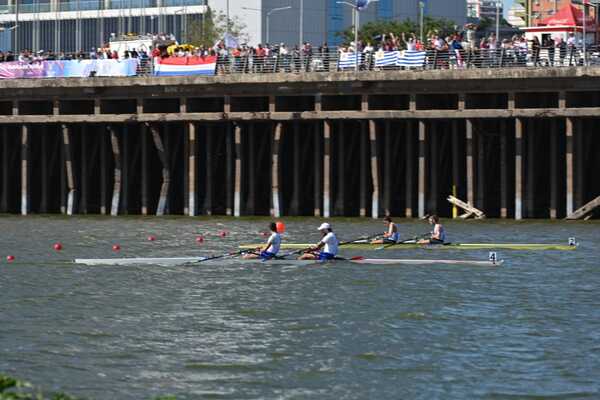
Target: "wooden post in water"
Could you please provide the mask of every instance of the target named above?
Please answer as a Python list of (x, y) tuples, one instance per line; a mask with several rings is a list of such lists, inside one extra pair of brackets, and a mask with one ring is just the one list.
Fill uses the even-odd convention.
[(129, 175), (129, 163), (130, 165), (129, 156), (129, 145), (130, 141), (129, 128), (127, 124), (123, 125), (121, 130), (122, 152), (122, 172), (121, 195), (119, 208), (124, 215), (128, 215), (129, 205)]
[(435, 121), (431, 123), (431, 132), (429, 136), (430, 140), (430, 186), (431, 190), (430, 197), (429, 211), (434, 214), (438, 214), (438, 190), (439, 160), (439, 122)]
[(106, 137), (106, 127), (102, 125), (99, 127), (100, 133), (99, 137), (100, 143), (100, 209), (101, 215), (106, 215), (107, 211), (107, 203), (106, 205), (107, 197), (107, 160)]
[(88, 148), (87, 124), (80, 125), (81, 149), (80, 158), (81, 162), (80, 193), (80, 197), (79, 212), (84, 214), (88, 214), (87, 205), (88, 183), (88, 155), (90, 152)]
[(64, 164), (67, 181), (68, 192), (67, 203), (66, 211), (67, 215), (73, 215), (75, 206), (75, 185), (74, 172), (72, 162), (72, 156), (70, 136), (69, 128), (66, 124), (62, 124), (62, 132), (64, 151)]
[(314, 131), (313, 139), (314, 141), (314, 163), (315, 167), (314, 174), (314, 213), (312, 214), (316, 217), (321, 217), (321, 206), (323, 186), (322, 179), (323, 170), (322, 172), (323, 165), (322, 144), (320, 128), (321, 126), (320, 122), (313, 123)]
[(323, 135), (324, 139), (323, 173), (323, 217), (330, 218), (331, 212), (330, 208), (331, 204), (331, 122), (328, 120), (324, 120), (324, 131)]
[[(256, 146), (255, 123), (250, 121), (246, 137), (248, 142), (247, 147), (250, 151), (246, 152), (248, 156), (247, 178), (248, 180), (247, 191), (248, 189), (245, 211), (246, 214), (251, 215), (255, 215), (256, 197)], [(245, 158), (242, 152), (242, 160)], [(240, 152), (242, 151), (240, 146)]]
[(500, 217), (504, 219), (508, 218), (508, 166), (507, 143), (508, 132), (506, 120), (502, 119), (500, 123), (500, 197)]
[(550, 145), (550, 219), (557, 219), (558, 197), (558, 144), (557, 119), (551, 120)]
[(574, 176), (573, 165), (573, 125), (574, 121), (571, 117), (567, 117), (566, 120), (566, 215), (568, 216), (572, 214), (574, 210), (574, 195), (573, 191), (574, 185), (573, 180)]
[(482, 124), (480, 124), (477, 133), (477, 177), (476, 184), (477, 200), (476, 207), (485, 213), (486, 212), (485, 205), (485, 173), (486, 169), (485, 164), (485, 141), (486, 136), (482, 129)]
[(109, 125), (109, 129), (111, 141), (111, 147), (114, 160), (114, 171), (113, 192), (111, 204), (111, 216), (117, 216), (119, 211), (120, 202), (122, 170), (121, 163), (121, 155), (119, 147), (119, 141), (116, 133), (113, 127)]
[(8, 213), (8, 201), (9, 179), (9, 164), (8, 160), (9, 156), (9, 146), (8, 139), (9, 131), (7, 126), (3, 124), (2, 129), (2, 195), (0, 201), (0, 212), (4, 213)]
[(273, 134), (272, 149), (271, 178), (271, 190), (272, 194), (271, 201), (271, 216), (277, 218), (281, 217), (280, 200), (281, 200), (279, 186), (280, 188), (279, 163), (279, 157), (282, 123), (280, 122), (276, 122)]
[(426, 174), (425, 146), (426, 132), (426, 128), (424, 120), (419, 120), (419, 151), (418, 174), (418, 214), (419, 218), (423, 218), (425, 215), (425, 196)]
[(527, 158), (526, 182), (527, 204), (527, 211), (524, 213), (527, 218), (533, 218), (535, 215), (535, 190), (536, 186), (535, 171), (535, 162), (536, 142), (536, 125), (539, 126), (535, 119), (529, 119), (527, 126), (527, 138), (526, 142)]
[(234, 198), (234, 217), (241, 217), (241, 167), (241, 154), (242, 150), (241, 145), (241, 126), (238, 124), (236, 124), (234, 133), (235, 137), (235, 157)]
[(335, 201), (335, 209), (334, 211), (335, 215), (342, 216), (345, 214), (345, 177), (343, 172), (345, 171), (345, 151), (346, 135), (344, 131), (345, 127), (343, 121), (338, 121), (338, 131), (336, 135), (337, 141), (336, 151), (337, 171), (336, 175), (337, 179), (337, 183)]
[(414, 185), (413, 176), (414, 170), (413, 166), (414, 158), (413, 131), (413, 126), (411, 121), (407, 121), (405, 126), (406, 126), (405, 136), (406, 144), (406, 176), (405, 174), (406, 199), (405, 214), (406, 218), (413, 218), (413, 189)]
[(27, 125), (22, 125), (21, 128), (21, 215), (28, 215), (30, 207), (29, 203), (30, 199), (29, 186), (29, 158), (30, 150), (29, 145), (30, 141), (29, 128)]
[[(182, 187), (183, 191), (182, 195), (183, 201), (183, 215), (189, 216), (189, 188), (190, 184), (189, 179), (189, 174), (190, 168), (189, 161), (190, 157), (189, 134), (189, 125), (187, 122), (183, 122), (182, 137), (183, 150), (182, 154), (183, 164), (183, 169), (182, 173), (183, 177), (183, 183)], [(173, 169), (175, 168), (172, 164), (171, 167)], [(167, 149), (168, 152), (173, 150)]]
[(227, 123), (225, 128), (226, 160), (226, 215), (231, 217), (234, 203), (233, 195), (234, 189), (233, 169), (234, 157), (233, 152), (234, 152), (232, 135), (231, 131), (232, 127), (231, 123)]
[(369, 133), (370, 143), (371, 165), (371, 175), (373, 187), (372, 198), (371, 216), (375, 219), (379, 218), (379, 201), (380, 191), (379, 166), (377, 146), (377, 139), (376, 124), (374, 120), (369, 120)]
[(141, 163), (141, 214), (145, 216), (148, 215), (148, 128), (147, 124), (141, 124), (140, 128), (141, 140), (141, 150), (142, 154)]
[(576, 129), (573, 136), (575, 146), (573, 159), (575, 164), (574, 173), (575, 181), (574, 200), (574, 208), (577, 209), (581, 207), (585, 204), (584, 199), (584, 180), (586, 172), (584, 168), (584, 158), (585, 154), (584, 149), (584, 119), (579, 118), (576, 125)]
[(302, 189), (301, 188), (301, 175), (302, 171), (301, 160), (301, 141), (300, 126), (298, 120), (293, 123), (293, 166), (292, 177), (293, 185), (292, 198), (291, 200), (289, 214), (295, 216), (299, 215), (300, 211), (300, 197)]
[(188, 145), (189, 149), (188, 158), (189, 158), (188, 165), (188, 208), (189, 216), (193, 217), (197, 215), (197, 210), (196, 203), (197, 205), (196, 175), (197, 166), (196, 165), (197, 138), (196, 131), (196, 125), (192, 122), (188, 122), (188, 132), (189, 136)]
[[(460, 170), (459, 157), (460, 147), (458, 129), (458, 121), (453, 119), (452, 124), (452, 193), (454, 197), (459, 197), (458, 191), (460, 183)], [(458, 211), (457, 207), (453, 204), (452, 213), (453, 218), (458, 218)]]
[(205, 185), (204, 210), (205, 215), (212, 215), (213, 205), (212, 207), (213, 195), (213, 126), (211, 125), (207, 125), (205, 131), (206, 144), (205, 149), (206, 170), (205, 171)]
[(68, 196), (67, 191), (66, 172), (66, 168), (64, 168), (66, 162), (65, 147), (63, 143), (62, 136), (62, 131), (59, 131), (59, 153), (60, 161), (59, 165), (60, 189), (60, 210), (61, 214), (66, 214), (67, 210), (67, 198)]
[(523, 179), (522, 163), (523, 143), (522, 145), (523, 129), (523, 122), (521, 118), (516, 118), (515, 121), (515, 220), (521, 220), (523, 216), (522, 209), (523, 186), (522, 177)]
[(466, 122), (466, 175), (467, 197), (467, 203), (472, 206), (476, 205), (475, 204), (474, 200), (474, 172), (473, 149), (473, 122), (471, 119), (467, 119)]
[(41, 172), (40, 176), (41, 184), (41, 196), (40, 207), (39, 211), (44, 214), (48, 212), (48, 182), (49, 178), (48, 169), (48, 128), (46, 124), (41, 127)]
[(383, 176), (384, 206), (384, 211), (385, 215), (391, 215), (392, 205), (392, 175), (395, 171), (392, 161), (392, 142), (391, 125), (390, 121), (386, 119), (385, 121), (384, 160)]
[(155, 125), (148, 125), (151, 131), (155, 147), (162, 165), (162, 181), (158, 204), (156, 211), (156, 216), (163, 216), (165, 213), (167, 205), (170, 182), (170, 171), (168, 154), (165, 152), (165, 148), (158, 129)]
[[(367, 184), (367, 138), (365, 130), (365, 120), (358, 121), (359, 127), (358, 147), (360, 167), (359, 180), (359, 216), (364, 218), (367, 214), (366, 208)], [(363, 106), (365, 97), (367, 96), (363, 95)]]

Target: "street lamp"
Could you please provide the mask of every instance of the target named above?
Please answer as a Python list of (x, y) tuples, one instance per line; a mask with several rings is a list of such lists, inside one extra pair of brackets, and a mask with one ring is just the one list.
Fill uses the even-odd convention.
[(502, 6), (502, 2), (500, 1), (496, 1), (496, 43), (500, 42), (499, 35), (500, 15), (500, 7)]
[(352, 8), (352, 14), (354, 29), (354, 34), (355, 52), (354, 57), (355, 55), (355, 71), (358, 72), (358, 64), (359, 60), (358, 53), (358, 36), (359, 14), (356, 5), (345, 1), (336, 1), (337, 5), (338, 4), (346, 5)]
[(419, 18), (420, 30), (420, 39), (421, 43), (424, 43), (424, 10), (425, 4), (423, 1), (419, 1), (419, 6), (420, 14)]
[[(266, 43), (270, 43), (270, 15), (275, 12), (289, 9), (293, 8), (290, 6), (285, 6), (287, 7), (282, 7), (274, 8), (270, 10), (266, 13)], [(255, 8), (246, 7), (242, 7), (242, 9), (255, 11), (262, 12), (263, 10)]]

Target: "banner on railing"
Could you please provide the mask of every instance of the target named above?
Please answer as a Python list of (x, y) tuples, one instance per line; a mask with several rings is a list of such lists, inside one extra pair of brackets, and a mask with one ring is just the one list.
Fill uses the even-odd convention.
[(404, 50), (406, 51), (380, 51), (375, 54), (375, 66), (378, 67), (396, 66), (409, 67), (421, 67), (425, 64), (426, 56), (426, 52), (424, 51)]
[(339, 69), (344, 69), (355, 68), (357, 64), (357, 59), (359, 63), (363, 61), (363, 56), (361, 53), (345, 52), (341, 52), (339, 57), (338, 66)]
[(217, 60), (217, 56), (207, 56), (205, 57), (193, 56), (191, 57), (179, 57), (155, 58), (154, 67), (154, 75), (159, 76), (171, 76), (194, 75), (215, 75)]
[(0, 79), (46, 78), (60, 78), (77, 77), (82, 78), (94, 76), (103, 77), (117, 77), (132, 76), (136, 75), (137, 67), (139, 63), (138, 59), (128, 59), (120, 61), (114, 60), (58, 60), (54, 61), (14, 62), (0, 62)]

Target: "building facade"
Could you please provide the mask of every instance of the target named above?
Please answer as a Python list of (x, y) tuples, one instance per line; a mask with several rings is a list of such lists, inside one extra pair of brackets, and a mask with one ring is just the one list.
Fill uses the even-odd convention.
[(467, 0), (467, 15), (469, 18), (480, 19), (484, 18), (495, 19), (498, 12), (501, 17), (503, 14), (503, 5), (502, 1), (498, 0)]

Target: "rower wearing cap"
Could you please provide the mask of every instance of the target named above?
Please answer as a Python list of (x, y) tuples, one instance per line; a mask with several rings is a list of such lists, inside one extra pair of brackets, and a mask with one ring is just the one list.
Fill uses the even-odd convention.
[(429, 217), (429, 223), (435, 227), (431, 233), (430, 238), (426, 239), (419, 240), (418, 244), (444, 244), (446, 239), (446, 235), (444, 227), (440, 223), (438, 215), (433, 215)]
[(243, 256), (244, 259), (256, 259), (260, 258), (261, 260), (266, 261), (275, 258), (280, 249), (281, 241), (281, 237), (278, 231), (276, 222), (271, 222), (269, 227), (271, 234), (266, 244), (261, 248), (257, 248), (258, 252), (254, 253), (248, 253)]
[(322, 238), (310, 251), (303, 254), (299, 259), (306, 260), (320, 260), (322, 261), (335, 259), (338, 252), (338, 248), (339, 242), (329, 223), (322, 223), (318, 229), (322, 234)]
[(398, 243), (400, 240), (400, 236), (397, 225), (393, 222), (391, 216), (386, 216), (383, 220), (387, 227), (387, 231), (383, 235), (383, 239), (375, 240), (370, 243), (374, 244), (387, 244)]

